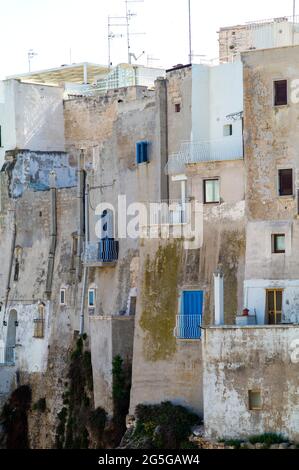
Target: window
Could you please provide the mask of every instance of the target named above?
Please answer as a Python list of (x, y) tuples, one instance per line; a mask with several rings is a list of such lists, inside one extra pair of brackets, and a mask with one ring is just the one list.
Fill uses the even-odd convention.
[(67, 289), (64, 288), (60, 289), (60, 305), (66, 305), (66, 290)]
[(130, 296), (129, 307), (129, 314), (130, 316), (134, 316), (136, 312), (137, 297), (135, 296)]
[(181, 111), (181, 104), (180, 103), (176, 103), (175, 106), (175, 112), (178, 113)]
[(274, 81), (274, 105), (277, 106), (287, 105), (288, 98), (287, 93), (287, 80), (277, 80), (279, 81)]
[(269, 324), (280, 324), (282, 320), (282, 302), (283, 290), (281, 289), (269, 289), (266, 293), (266, 322)]
[(279, 196), (289, 196), (293, 195), (293, 170), (291, 169), (282, 169), (278, 171), (279, 175)]
[(220, 201), (219, 186), (219, 179), (210, 179), (208, 180), (204, 180), (204, 202), (205, 204), (212, 203), (219, 203)]
[(45, 310), (45, 304), (41, 302), (38, 306), (38, 318), (34, 319), (34, 338), (44, 338), (44, 330)]
[(233, 127), (232, 124), (228, 124), (223, 126), (223, 133), (224, 137), (231, 136), (232, 136), (233, 131)]
[(146, 163), (149, 161), (148, 158), (148, 147), (149, 143), (146, 141), (141, 141), (136, 143), (136, 160), (137, 164)]
[(88, 307), (91, 308), (95, 308), (95, 290), (96, 289), (93, 288), (89, 289), (88, 294)]
[(285, 253), (285, 234), (275, 234), (273, 235), (272, 236), (272, 253)]
[(262, 403), (261, 394), (260, 390), (249, 390), (248, 393), (249, 410), (261, 410), (262, 408)]

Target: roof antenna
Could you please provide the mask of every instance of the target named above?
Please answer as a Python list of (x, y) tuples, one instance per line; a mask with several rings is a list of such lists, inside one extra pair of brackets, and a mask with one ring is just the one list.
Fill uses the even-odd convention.
[(189, 64), (192, 64), (192, 37), (191, 20), (191, 0), (188, 0), (188, 10), (189, 28)]

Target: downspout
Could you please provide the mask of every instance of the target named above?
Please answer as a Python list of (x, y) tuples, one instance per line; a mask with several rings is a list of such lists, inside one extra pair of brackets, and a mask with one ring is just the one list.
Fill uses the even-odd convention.
[(77, 231), (78, 241), (76, 267), (76, 280), (77, 284), (80, 281), (82, 273), (82, 263), (81, 256), (83, 249), (84, 222), (83, 218), (84, 208), (83, 202), (84, 182), (85, 177), (84, 172), (83, 166), (84, 162), (84, 151), (85, 150), (81, 149), (78, 159), (77, 180), (77, 199), (78, 221), (78, 226)]
[(57, 223), (56, 200), (56, 175), (54, 171), (52, 171), (49, 178), (50, 180), (50, 211), (51, 209), (50, 216), (50, 246), (48, 258), (48, 264), (46, 284), (46, 288), (45, 293), (48, 299), (50, 298), (52, 290), (53, 277), (55, 256), (57, 239)]
[[(86, 260), (84, 259), (83, 277), (82, 294), (81, 298), (80, 315), (80, 336), (84, 335), (84, 310), (88, 278), (89, 270), (86, 263)], [(89, 187), (87, 183), (85, 186), (85, 250), (87, 246), (89, 241)]]
[[(10, 252), (9, 269), (7, 281), (5, 298), (4, 307), (4, 315), (3, 320), (5, 319), (8, 301), (10, 290), (10, 285), (12, 270), (14, 255), (15, 248), (16, 244), (16, 207), (15, 207), (13, 211), (13, 217), (12, 236)], [(15, 200), (15, 204), (16, 206), (16, 201)]]

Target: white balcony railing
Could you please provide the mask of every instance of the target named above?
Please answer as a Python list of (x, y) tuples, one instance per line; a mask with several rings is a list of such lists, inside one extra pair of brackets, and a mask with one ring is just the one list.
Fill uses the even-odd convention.
[(1, 347), (0, 350), (0, 366), (10, 366), (15, 364), (15, 348), (13, 347)]
[(233, 137), (228, 137), (218, 140), (206, 140), (195, 142), (182, 142), (178, 153), (170, 156), (167, 164), (165, 170), (168, 175), (184, 172), (185, 168), (185, 165), (194, 163), (207, 162), (213, 162), (243, 159), (243, 141), (241, 135), (237, 138)]
[(178, 339), (195, 340), (201, 338), (201, 315), (177, 315), (176, 320), (176, 326), (174, 332), (174, 336)]

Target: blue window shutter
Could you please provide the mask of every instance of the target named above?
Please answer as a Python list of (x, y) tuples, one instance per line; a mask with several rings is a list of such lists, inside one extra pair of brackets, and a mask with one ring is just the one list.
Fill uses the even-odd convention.
[(141, 151), (140, 144), (138, 141), (136, 144), (136, 160), (137, 164), (140, 164), (141, 162)]
[(141, 141), (136, 143), (136, 160), (137, 164), (144, 163), (148, 162), (148, 142), (146, 141)]

